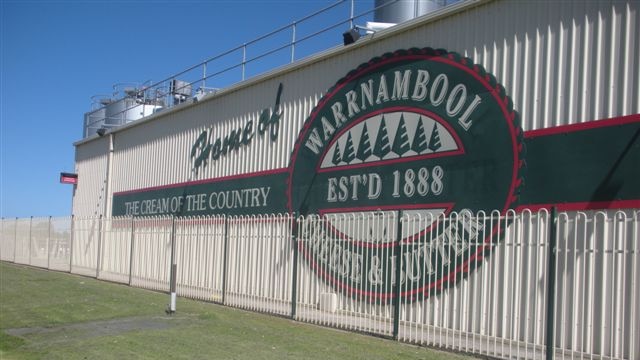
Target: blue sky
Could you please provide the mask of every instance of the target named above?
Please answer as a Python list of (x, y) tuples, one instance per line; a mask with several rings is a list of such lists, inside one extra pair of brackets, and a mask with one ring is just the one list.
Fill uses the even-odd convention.
[[(91, 109), (91, 96), (99, 94), (111, 94), (114, 83), (158, 81), (226, 50), (233, 48), (336, 2), (332, 0), (310, 0), (146, 1), (0, 0), (0, 50), (1, 54), (0, 91), (0, 217), (58, 216), (71, 215), (72, 185), (59, 184), (59, 173), (74, 171), (74, 142), (81, 139), (84, 113)], [(333, 33), (300, 46), (296, 51), (296, 58), (342, 43), (341, 33), (347, 29), (347, 25), (337, 27)], [(249, 74), (258, 73), (269, 67), (287, 62), (290, 55), (286, 52), (249, 68)], [(349, 1), (330, 11), (336, 21), (348, 18), (350, 6)], [(299, 26), (297, 33), (299, 38), (319, 28), (320, 18)], [(356, 4), (356, 14), (372, 8), (373, 1), (358, 0)], [(290, 36), (288, 32), (270, 41), (281, 42)]]

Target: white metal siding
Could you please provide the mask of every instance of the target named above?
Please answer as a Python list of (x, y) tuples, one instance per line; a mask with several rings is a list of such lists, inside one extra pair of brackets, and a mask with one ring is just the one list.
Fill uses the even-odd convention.
[[(104, 208), (108, 148), (108, 138), (100, 138), (77, 147), (76, 148), (76, 171), (79, 175), (77, 187), (75, 188), (73, 202), (73, 214), (83, 216), (90, 216), (103, 215)], [(115, 169), (117, 173), (125, 169)]]
[[(521, 117), (523, 129), (530, 130), (640, 113), (640, 22), (637, 1), (567, 1), (549, 2), (527, 1), (489, 1), (452, 15), (434, 20), (418, 19), (391, 32), (373, 37), (344, 50), (336, 49), (326, 56), (229, 90), (201, 103), (177, 109), (154, 119), (115, 133), (111, 193), (177, 183), (288, 167), (290, 154), (302, 124), (325, 91), (352, 69), (373, 57), (401, 48), (422, 47), (444, 48), (469, 57), (495, 75), (498, 81), (504, 85)], [(283, 84), (280, 129), (277, 141), (273, 143), (266, 136), (255, 136), (251, 144), (209, 163), (197, 175), (191, 173), (192, 161), (189, 157), (192, 145), (203, 130), (213, 128), (214, 139), (242, 127), (253, 118), (255, 128), (262, 109), (273, 107), (279, 82)], [(74, 213), (84, 215), (102, 214), (108, 143), (105, 137), (77, 145), (77, 166), (80, 180), (74, 202)]]
[[(248, 121), (253, 120), (255, 130), (262, 109), (272, 108), (275, 101), (279, 80), (272, 81), (260, 86), (218, 97), (199, 105), (187, 108), (143, 125), (115, 134), (114, 149), (113, 191), (116, 192), (175, 183), (283, 168), (288, 166), (289, 157), (301, 125), (319, 98), (319, 96), (297, 100), (285, 100), (301, 93), (294, 79), (284, 81), (283, 100), (281, 107), (282, 116), (277, 141), (272, 143), (267, 133), (262, 136), (256, 134), (249, 146), (242, 146), (216, 161), (210, 160), (208, 165), (202, 168), (197, 175), (192, 173), (191, 148), (200, 133), (213, 125), (213, 139), (227, 135), (233, 130), (243, 128)], [(246, 102), (246, 98), (253, 99), (251, 103)], [(304, 84), (303, 78), (297, 81)]]
[(457, 52), (482, 65), (502, 83), (520, 114), (524, 131), (640, 113), (640, 24), (637, 1), (495, 1), (383, 40), (366, 57), (397, 48), (430, 46)]

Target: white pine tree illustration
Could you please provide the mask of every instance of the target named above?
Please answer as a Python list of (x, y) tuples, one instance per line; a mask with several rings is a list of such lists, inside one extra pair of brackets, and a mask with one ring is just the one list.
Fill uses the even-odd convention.
[(401, 115), (397, 131), (394, 140), (392, 149), (398, 156), (402, 156), (405, 153), (410, 150), (410, 145), (405, 122), (403, 114)]
[(382, 159), (391, 151), (389, 143), (388, 133), (386, 127), (384, 116), (383, 116), (379, 127), (374, 148), (373, 151), (373, 155), (377, 156), (378, 158)]
[(363, 124), (363, 130), (361, 134), (357, 154), (358, 159), (364, 162), (372, 153), (369, 136), (366, 124)]
[(418, 121), (418, 124), (414, 135), (414, 139), (412, 144), (411, 149), (412, 150), (419, 154), (426, 150), (428, 147), (425, 131), (422, 120), (421, 116)]
[(345, 151), (342, 160), (348, 164), (356, 158), (356, 156), (352, 138), (351, 133), (350, 131), (347, 138), (347, 142), (345, 146)]
[(440, 141), (439, 131), (438, 130), (437, 123), (434, 122), (434, 124), (433, 129), (431, 134), (428, 148), (434, 152), (436, 152), (442, 145)]
[(339, 144), (337, 141), (336, 144), (333, 155), (332, 159), (332, 163), (335, 165), (338, 165), (341, 161), (342, 158), (340, 150)]

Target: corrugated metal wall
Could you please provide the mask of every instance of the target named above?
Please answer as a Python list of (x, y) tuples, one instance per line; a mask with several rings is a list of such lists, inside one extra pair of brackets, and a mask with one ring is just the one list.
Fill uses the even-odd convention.
[(409, 31), (401, 36), (382, 41), (374, 52), (387, 48), (426, 45), (458, 52), (482, 65), (502, 83), (520, 114), (524, 131), (640, 113), (640, 23), (638, 1), (494, 1), (470, 10)]
[[(105, 196), (109, 139), (105, 137), (96, 139), (76, 148), (76, 162), (75, 171), (79, 176), (79, 180), (77, 186), (74, 191), (73, 204), (73, 214), (84, 216), (90, 216), (103, 215), (105, 204)], [(117, 168), (115, 172), (120, 172), (125, 169)]]
[[(640, 21), (637, 1), (486, 1), (470, 5), (451, 15), (426, 17), (398, 26), (391, 32), (374, 34), (370, 41), (362, 41), (347, 48), (334, 50), (317, 58), (229, 90), (209, 100), (160, 115), (150, 121), (115, 132), (111, 193), (286, 167), (301, 126), (325, 91), (352, 69), (371, 58), (396, 49), (415, 47), (443, 48), (468, 56), (491, 72), (505, 87), (521, 116), (523, 129), (530, 130), (640, 113)], [(197, 174), (192, 173), (191, 147), (202, 130), (213, 128), (214, 137), (222, 136), (245, 125), (252, 118), (256, 124), (262, 110), (273, 107), (279, 83), (284, 85), (281, 105), (282, 115), (278, 140), (273, 143), (266, 137), (255, 136), (252, 143), (214, 161)], [(94, 215), (100, 213), (105, 181), (108, 141), (96, 138), (77, 145), (77, 170), (81, 178), (74, 199), (74, 215)]]

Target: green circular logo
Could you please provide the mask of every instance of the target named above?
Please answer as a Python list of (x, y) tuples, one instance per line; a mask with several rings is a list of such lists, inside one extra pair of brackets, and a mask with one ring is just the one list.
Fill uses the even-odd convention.
[[(402, 295), (406, 300), (436, 290), (457, 279), (468, 270), (470, 261), (478, 260), (486, 249), (485, 245), (471, 249), (470, 243), (489, 244), (498, 234), (481, 224), (455, 226), (465, 235), (436, 240), (428, 234), (445, 225), (441, 219), (453, 212), (467, 214), (482, 210), (498, 210), (503, 212), (515, 205), (521, 178), (522, 150), (522, 132), (518, 125), (517, 116), (502, 86), (489, 74), (470, 60), (450, 52), (426, 48), (396, 51), (371, 60), (341, 79), (319, 102), (305, 123), (293, 151), (287, 186), (288, 206), (293, 213), (326, 215), (320, 229), (307, 232), (315, 237), (303, 245), (303, 253), (315, 269), (330, 283), (356, 296), (382, 300), (395, 297), (389, 284), (394, 282), (393, 270), (398, 256), (403, 258), (402, 282), (413, 282)], [(429, 220), (409, 227), (366, 220), (377, 217), (397, 219), (401, 213)], [(340, 261), (318, 254), (329, 250), (319, 248), (318, 241), (326, 241), (331, 247), (330, 254), (342, 256)], [(376, 251), (394, 247), (401, 241), (404, 252)], [(420, 247), (423, 253), (415, 258), (415, 249)], [(408, 267), (417, 262), (418, 273)]]

